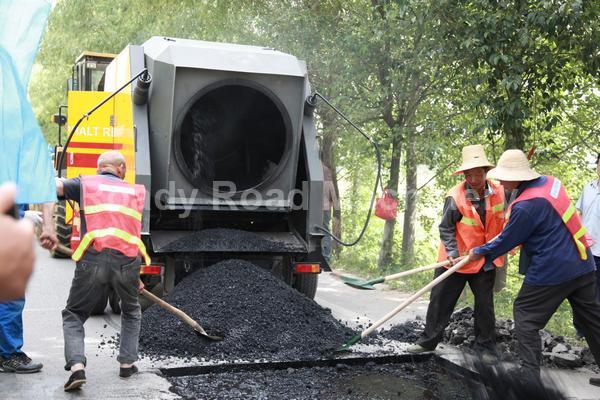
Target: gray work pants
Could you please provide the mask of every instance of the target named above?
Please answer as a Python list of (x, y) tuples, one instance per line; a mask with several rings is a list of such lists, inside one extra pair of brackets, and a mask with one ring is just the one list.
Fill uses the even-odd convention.
[(140, 259), (127, 257), (120, 252), (110, 249), (106, 249), (100, 252), (89, 249), (77, 263), (66, 307), (62, 312), (66, 364), (64, 369), (69, 370), (72, 365), (79, 363), (86, 365), (84, 338), (85, 337), (84, 324), (94, 307), (109, 287), (113, 288), (120, 297), (122, 310), (121, 319), (120, 350), (117, 360), (121, 363), (130, 364), (137, 360), (139, 335), (141, 320), (141, 308), (138, 301), (138, 292), (140, 265)]

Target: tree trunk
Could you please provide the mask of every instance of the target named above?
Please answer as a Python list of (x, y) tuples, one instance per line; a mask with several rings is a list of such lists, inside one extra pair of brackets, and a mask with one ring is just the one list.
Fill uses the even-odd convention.
[[(395, 220), (389, 220), (385, 222), (383, 236), (378, 261), (378, 267), (380, 271), (385, 271), (390, 265), (392, 261), (392, 255), (394, 239)], [(397, 135), (392, 142), (392, 155), (389, 172), (390, 173), (390, 177), (387, 188), (392, 189), (397, 195), (398, 189), (401, 154), (401, 146), (402, 142), (401, 135)]]
[[(334, 152), (335, 133), (332, 127), (329, 129), (324, 129), (324, 134), (322, 144), (322, 160), (324, 164), (330, 168), (332, 175), (332, 181), (335, 191), (336, 198), (339, 199), (339, 191), (335, 157)], [(336, 236), (341, 238), (342, 231), (341, 216), (341, 202), (337, 208), (334, 204), (331, 211), (332, 215), (332, 233)], [(332, 239), (332, 252), (335, 257), (339, 257), (342, 246), (336, 241)], [(323, 118), (324, 128), (325, 126), (325, 118)]]
[(412, 265), (414, 261), (415, 220), (417, 204), (417, 167), (414, 131), (411, 129), (407, 132), (406, 147), (406, 157), (405, 161), (406, 171), (406, 184), (405, 205), (403, 229), (401, 261), (403, 265)]
[(510, 129), (505, 131), (505, 150), (512, 149), (518, 149), (526, 151), (524, 148), (525, 144), (525, 139), (523, 130), (520, 128)]

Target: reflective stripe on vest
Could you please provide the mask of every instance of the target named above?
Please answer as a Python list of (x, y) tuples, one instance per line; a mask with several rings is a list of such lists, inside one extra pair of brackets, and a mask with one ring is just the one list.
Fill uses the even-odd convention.
[(72, 255), (72, 259), (78, 262), (94, 239), (110, 236), (115, 236), (127, 242), (135, 245), (139, 248), (140, 252), (144, 258), (146, 266), (151, 264), (151, 260), (147, 253), (145, 246), (141, 240), (141, 239), (117, 228), (108, 228), (91, 231), (85, 234), (83, 239), (78, 247)]
[(531, 188), (526, 188), (509, 207), (508, 214), (509, 216), (513, 205), (521, 201), (528, 200), (534, 198), (543, 198), (547, 200), (560, 217), (572, 236), (578, 251), (579, 255), (582, 260), (588, 260), (587, 250), (591, 245), (591, 237), (587, 234), (587, 230), (583, 225), (574, 205), (571, 201), (566, 192), (559, 179), (551, 176), (546, 176), (546, 182), (544, 185)]
[[(485, 202), (486, 211), (485, 216), (485, 226), (471, 201), (467, 199), (466, 181), (454, 186), (447, 195), (452, 197), (461, 215), (461, 219), (455, 224), (457, 248), (460, 255), (466, 255), (470, 249), (480, 246), (490, 241), (502, 231), (504, 224), (504, 191), (501, 185), (496, 184), (488, 180), (487, 183), (492, 192), (486, 197)], [(467, 264), (457, 272), (462, 273), (477, 273), (485, 263), (485, 259)], [(438, 261), (443, 261), (448, 257), (443, 243), (440, 243), (438, 255)], [(504, 257), (502, 256), (494, 260), (494, 264), (498, 267), (502, 266), (504, 262)]]
[(464, 215), (459, 222), (460, 223), (470, 226), (477, 226), (477, 220), (473, 218), (464, 217)]
[(145, 263), (149, 266), (150, 260), (143, 242), (140, 238), (142, 217), (145, 195), (145, 188), (141, 185), (133, 185), (119, 180), (97, 175), (97, 176), (81, 176), (81, 205), (85, 214), (86, 225), (88, 230), (75, 250), (72, 258), (78, 262), (91, 244), (98, 251), (105, 249), (114, 249), (129, 257), (136, 257), (140, 254), (144, 257)]
[(101, 205), (86, 206), (84, 210), (85, 214), (88, 215), (96, 213), (105, 212), (119, 212), (127, 215), (132, 217), (141, 222), (142, 218), (142, 214), (136, 210), (131, 208), (120, 205), (114, 204), (99, 204)]
[(497, 204), (492, 207), (492, 212), (503, 212), (504, 210), (504, 203), (500, 203), (502, 204)]

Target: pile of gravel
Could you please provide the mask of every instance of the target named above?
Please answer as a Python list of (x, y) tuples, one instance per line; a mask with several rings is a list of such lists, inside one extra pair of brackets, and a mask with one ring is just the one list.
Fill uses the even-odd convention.
[(294, 245), (297, 240), (288, 242), (270, 240), (254, 232), (235, 229), (216, 228), (197, 231), (166, 244), (161, 250), (167, 252), (177, 252), (181, 251), (188, 252), (200, 251), (207, 252), (229, 252), (233, 251), (246, 252), (285, 252), (303, 250), (302, 246)]
[(402, 342), (411, 343), (415, 343), (419, 338), (424, 329), (425, 325), (422, 320), (413, 320), (411, 321), (407, 321), (403, 323), (392, 326), (390, 329), (381, 331), (379, 334), (380, 337), (387, 339), (394, 340)]
[(475, 399), (466, 384), (461, 380), (448, 376), (433, 362), (379, 365), (372, 363), (362, 366), (349, 366), (341, 363), (334, 367), (304, 368), (295, 369), (211, 374), (204, 375), (168, 378), (172, 385), (170, 390), (185, 399), (318, 399), (328, 400), (339, 399), (396, 399), (429, 400), (434, 399), (457, 400)]
[[(563, 336), (555, 336), (545, 330), (540, 330), (540, 337), (542, 348), (542, 365), (549, 367), (563, 368), (570, 369), (584, 366), (594, 370), (598, 368), (588, 347), (580, 347), (567, 342)], [(469, 306), (453, 312), (448, 326), (445, 331), (442, 342), (451, 345), (468, 349), (473, 349), (475, 343), (473, 310)], [(495, 325), (498, 355), (505, 361), (515, 361), (517, 357), (517, 343), (514, 321), (497, 319)], [(376, 342), (381, 338), (410, 343), (417, 342), (425, 327), (425, 322), (418, 319), (395, 325), (388, 330), (381, 331), (378, 335), (373, 337), (372, 341)]]
[[(540, 330), (540, 337), (542, 348), (542, 362), (544, 366), (562, 368), (575, 368), (583, 366), (594, 367), (595, 363), (589, 349), (569, 344), (563, 336), (555, 336), (545, 330)], [(445, 331), (443, 342), (462, 347), (472, 348), (475, 340), (474, 331), (474, 321), (473, 310), (468, 306), (453, 313), (449, 325)], [(515, 323), (511, 320), (496, 320), (496, 334), (498, 351), (504, 360), (516, 359), (517, 341), (515, 331)]]
[(325, 357), (353, 336), (354, 332), (336, 320), (331, 313), (261, 268), (245, 261), (237, 260), (227, 260), (206, 268), (200, 269), (183, 279), (164, 300), (186, 312), (210, 333), (224, 336), (224, 341), (214, 342), (197, 336), (190, 327), (157, 305), (150, 306), (143, 314), (140, 338), (140, 350), (143, 354), (160, 358), (167, 356), (203, 358), (207, 360), (290, 360), (309, 359)]

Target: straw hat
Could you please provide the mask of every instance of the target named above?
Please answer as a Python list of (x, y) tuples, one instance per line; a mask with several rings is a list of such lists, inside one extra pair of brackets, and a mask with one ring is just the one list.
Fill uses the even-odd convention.
[(466, 170), (474, 168), (478, 168), (482, 167), (488, 169), (495, 167), (487, 159), (483, 146), (479, 144), (462, 147), (462, 163), (458, 170), (454, 172), (454, 176), (455, 175), (462, 173)]
[(489, 171), (487, 175), (490, 178), (505, 181), (529, 181), (540, 177), (540, 174), (535, 171), (530, 167), (528, 159), (523, 151), (516, 149), (511, 149), (505, 151), (501, 156), (496, 167)]

